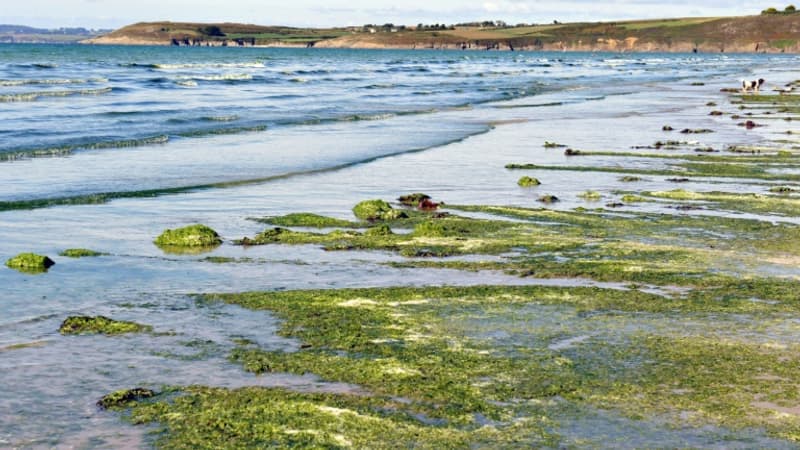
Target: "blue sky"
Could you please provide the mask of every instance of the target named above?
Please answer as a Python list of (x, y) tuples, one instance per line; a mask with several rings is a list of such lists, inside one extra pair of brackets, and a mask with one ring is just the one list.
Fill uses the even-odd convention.
[(407, 24), (501, 19), (511, 23), (545, 23), (554, 21), (591, 21), (670, 17), (741, 15), (757, 14), (768, 5), (783, 8), (783, 4), (764, 4), (726, 0), (697, 1), (685, 0), (620, 0), (604, 2), (585, 0), (551, 1), (531, 0), (476, 0), (467, 2), (455, 0), (406, 0), (402, 2), (383, 0), (283, 0), (279, 1), (263, 0), (3, 0), (0, 9), (0, 23), (12, 23), (46, 27), (67, 26), (82, 26), (100, 28), (113, 28), (139, 21), (171, 20), (176, 21), (228, 21), (271, 25), (276, 24), (302, 26), (358, 25), (366, 23), (386, 23)]

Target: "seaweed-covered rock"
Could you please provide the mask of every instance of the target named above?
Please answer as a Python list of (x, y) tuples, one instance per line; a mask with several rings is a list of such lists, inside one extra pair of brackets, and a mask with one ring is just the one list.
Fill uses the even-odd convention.
[(662, 131), (674, 131), (674, 128), (672, 126), (668, 125), (664, 125), (662, 128)]
[(521, 187), (532, 187), (541, 185), (541, 183), (538, 179), (527, 176), (523, 176), (518, 180), (517, 184)]
[(353, 209), (353, 212), (356, 217), (362, 220), (374, 221), (379, 220), (396, 220), (408, 216), (402, 211), (393, 209), (388, 203), (382, 200), (376, 199), (359, 202)]
[(55, 264), (49, 257), (32, 253), (22, 253), (6, 261), (6, 266), (12, 269), (28, 272), (44, 272)]
[(389, 226), (385, 224), (381, 224), (374, 227), (367, 229), (364, 234), (366, 236), (390, 236), (394, 234)]
[(59, 253), (60, 257), (61, 256), (72, 258), (97, 257), (103, 255), (103, 253), (87, 249), (79, 248), (74, 249), (67, 249)]
[(583, 193), (578, 195), (578, 197), (588, 201), (596, 201), (600, 200), (602, 196), (599, 192), (589, 190)]
[(624, 182), (636, 182), (641, 181), (641, 178), (636, 176), (626, 175), (628, 176), (621, 176), (623, 177), (619, 178), (619, 181)]
[(220, 236), (213, 229), (201, 224), (195, 224), (189, 226), (173, 230), (169, 229), (163, 232), (155, 241), (155, 245), (166, 247), (210, 247), (218, 245), (222, 243)]
[(712, 133), (715, 131), (708, 129), (691, 129), (687, 128), (682, 130), (681, 129), (680, 133), (685, 134), (699, 134)]
[(403, 204), (408, 206), (412, 206), (416, 207), (422, 202), (426, 200), (431, 200), (431, 197), (429, 195), (422, 193), (412, 193), (414, 194), (405, 195), (398, 198), (398, 201)]
[(148, 398), (154, 397), (157, 394), (151, 390), (143, 388), (133, 388), (135, 389), (119, 390), (111, 393), (104, 396), (96, 403), (98, 407), (103, 409), (122, 408), (126, 407), (137, 401)]
[(540, 197), (539, 197), (538, 201), (543, 203), (550, 204), (555, 203), (561, 201), (554, 195), (547, 194), (549, 195), (544, 195)]
[(582, 154), (580, 150), (576, 150), (571, 148), (567, 148), (564, 153), (565, 156), (578, 156)]
[(70, 316), (60, 325), (59, 332), (63, 335), (94, 334), (117, 335), (131, 333), (152, 331), (152, 327), (140, 324), (134, 322), (118, 321), (102, 316)]

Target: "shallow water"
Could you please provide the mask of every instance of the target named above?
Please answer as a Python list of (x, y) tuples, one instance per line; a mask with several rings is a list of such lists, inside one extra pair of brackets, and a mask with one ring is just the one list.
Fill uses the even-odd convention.
[[(110, 87), (112, 92), (39, 97), (31, 101), (5, 102), (0, 110), (0, 154), (14, 154), (33, 149), (70, 148), (70, 155), (0, 162), (0, 202), (36, 200), (112, 192), (132, 192), (245, 181), (249, 183), (196, 187), (186, 192), (111, 200), (107, 203), (0, 211), (1, 259), (29, 250), (49, 255), (58, 263), (45, 275), (27, 275), (0, 267), (0, 368), (6, 388), (0, 408), (0, 446), (45, 447), (108, 447), (149, 442), (112, 414), (98, 412), (93, 403), (106, 392), (139, 384), (281, 385), (304, 389), (348, 390), (356, 387), (325, 384), (310, 377), (252, 377), (224, 360), (235, 338), (248, 338), (268, 349), (290, 349), (297, 344), (275, 336), (277, 323), (267, 314), (224, 305), (197, 304), (188, 293), (407, 285), (541, 284), (584, 285), (582, 280), (527, 280), (491, 273), (398, 269), (383, 264), (404, 259), (384, 252), (325, 252), (313, 246), (234, 247), (228, 243), (205, 255), (166, 255), (151, 243), (162, 230), (199, 222), (215, 228), (228, 241), (257, 233), (265, 227), (247, 218), (308, 211), (350, 219), (352, 205), (366, 198), (390, 199), (419, 190), (452, 204), (496, 204), (538, 207), (537, 196), (552, 192), (563, 200), (553, 208), (596, 207), (619, 198), (613, 191), (630, 189), (616, 174), (561, 171), (507, 171), (504, 165), (517, 162), (550, 165), (593, 164), (604, 166), (660, 168), (667, 160), (609, 157), (573, 160), (558, 149), (543, 149), (546, 140), (589, 151), (622, 151), (678, 136), (661, 132), (661, 126), (713, 128), (716, 133), (687, 137), (704, 146), (756, 144), (780, 131), (772, 126), (747, 131), (728, 118), (708, 117), (709, 100), (731, 110), (719, 88), (731, 86), (749, 70), (756, 70), (777, 84), (793, 75), (778, 70), (800, 61), (792, 56), (555, 54), (231, 49), (174, 49), (95, 47), (0, 46), (0, 90), (0, 96)], [(57, 332), (59, 323), (70, 314), (99, 314), (154, 325), (155, 331), (175, 334), (116, 337), (61, 337)], [(699, 179), (678, 186), (654, 175), (635, 185), (638, 190), (754, 190), (748, 179)], [(748, 340), (794, 337), (795, 325), (788, 321), (768, 333), (757, 328), (737, 335)], [(84, 246), (110, 255), (78, 260), (55, 256), (60, 250)], [(544, 184), (534, 190), (517, 189), (516, 180), (525, 173), (537, 176)], [(624, 436), (635, 426), (605, 418), (609, 433)], [(207, 255), (254, 259), (237, 264), (214, 264), (201, 260)], [(604, 199), (598, 204), (577, 197), (588, 189), (600, 191)], [(661, 203), (626, 208), (677, 213)], [(758, 220), (797, 222), (797, 217), (753, 215)], [(577, 438), (593, 418), (565, 428)], [(141, 139), (167, 135), (167, 142), (151, 145)], [(781, 266), (781, 275), (799, 276), (798, 268)], [(658, 326), (660, 318), (642, 318), (641, 327)], [(587, 334), (578, 328), (562, 338), (571, 339)], [(589, 283), (601, 287), (621, 289), (617, 284)], [(266, 130), (231, 130), (256, 126), (267, 126)], [(560, 340), (547, 345), (581, 345)], [(692, 214), (720, 214), (715, 211), (688, 211)], [(28, 349), (7, 347), (34, 342)], [(706, 86), (689, 86), (700, 78)]]

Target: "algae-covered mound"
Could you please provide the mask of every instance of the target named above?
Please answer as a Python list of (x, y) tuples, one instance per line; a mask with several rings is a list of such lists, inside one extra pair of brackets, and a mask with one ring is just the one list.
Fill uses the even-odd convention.
[(173, 230), (169, 229), (165, 231), (155, 240), (155, 244), (159, 246), (174, 247), (209, 247), (219, 245), (222, 241), (216, 231), (202, 224), (197, 224)]
[(524, 176), (518, 180), (517, 184), (521, 187), (528, 187), (539, 186), (541, 183), (538, 179), (527, 176)]
[(79, 248), (74, 249), (67, 249), (59, 253), (60, 257), (61, 256), (72, 258), (76, 258), (93, 257), (102, 256), (103, 253), (87, 249)]
[(394, 220), (406, 217), (408, 216), (402, 211), (393, 209), (391, 205), (383, 200), (376, 199), (359, 202), (353, 209), (353, 212), (356, 217), (362, 220), (374, 221), (379, 220)]
[(129, 333), (144, 332), (152, 330), (152, 326), (142, 325), (134, 322), (118, 321), (102, 316), (91, 317), (89, 316), (69, 316), (62, 324), (58, 331), (63, 335), (94, 334), (116, 335)]
[(34, 272), (39, 271), (43, 272), (55, 264), (49, 257), (31, 253), (22, 253), (6, 261), (6, 266), (13, 269), (24, 271), (32, 271)]
[(157, 394), (154, 391), (143, 388), (132, 388), (134, 389), (120, 390), (111, 393), (104, 396), (95, 404), (102, 409), (121, 408), (126, 407), (140, 400), (153, 397)]

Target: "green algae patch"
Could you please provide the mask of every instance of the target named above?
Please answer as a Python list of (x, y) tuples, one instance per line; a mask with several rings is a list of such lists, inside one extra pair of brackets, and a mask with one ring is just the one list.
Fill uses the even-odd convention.
[(133, 406), (138, 401), (156, 396), (155, 392), (151, 390), (143, 388), (132, 388), (134, 389), (119, 390), (106, 395), (97, 401), (96, 405), (102, 409), (119, 409)]
[(167, 248), (180, 248), (184, 247), (195, 248), (209, 248), (217, 246), (221, 244), (222, 240), (215, 230), (201, 224), (196, 224), (185, 227), (176, 229), (169, 229), (165, 231), (154, 241), (157, 246)]
[(402, 211), (396, 210), (388, 203), (382, 200), (377, 199), (359, 202), (353, 209), (353, 212), (356, 217), (361, 220), (371, 221), (388, 220), (395, 220), (404, 217), (405, 213)]
[(361, 226), (361, 224), (345, 220), (337, 219), (310, 213), (292, 213), (284, 216), (259, 219), (253, 219), (258, 222), (283, 227), (297, 227), (320, 228), (349, 228)]
[[(219, 420), (228, 421), (250, 411), (261, 411), (291, 395), (314, 406), (354, 410), (362, 417), (381, 414), (392, 419), (382, 425), (394, 429), (394, 418), (405, 417), (425, 435), (430, 428), (461, 436), (458, 447), (476, 445), (483, 436), (533, 446), (558, 443), (558, 425), (547, 406), (549, 400), (612, 410), (636, 420), (653, 419), (680, 427), (721, 426), (731, 430), (761, 429), (778, 438), (793, 439), (800, 430), (798, 417), (774, 414), (800, 403), (797, 344), (764, 342), (753, 342), (750, 334), (732, 338), (727, 327), (698, 327), (696, 332), (674, 329), (680, 321), (731, 321), (757, 331), (759, 322), (773, 323), (793, 316), (782, 316), (780, 310), (796, 310), (796, 299), (786, 305), (756, 304), (744, 293), (738, 301), (724, 300), (721, 291), (702, 298), (678, 296), (669, 298), (637, 291), (585, 288), (478, 286), (409, 288), (322, 290), (212, 295), (204, 296), (204, 301), (223, 301), (252, 309), (269, 310), (283, 321), (278, 334), (301, 341), (303, 345), (298, 352), (265, 351), (251, 345), (233, 350), (229, 358), (253, 373), (315, 374), (326, 381), (352, 383), (365, 391), (358, 395), (304, 394), (252, 388), (245, 393), (217, 389), (207, 404), (190, 387), (185, 404), (178, 409), (166, 404), (137, 406), (132, 415), (165, 423), (171, 414), (181, 421), (191, 405), (196, 411), (229, 407)], [(345, 436), (351, 443), (360, 437), (382, 440), (366, 428)], [(277, 413), (259, 417), (270, 426), (286, 415)], [(573, 326), (599, 335), (595, 337), (568, 334)], [(519, 423), (528, 423), (527, 434), (512, 439)], [(181, 426), (174, 427), (165, 439), (184, 435)], [(293, 415), (288, 426), (295, 430), (302, 419)], [(236, 439), (247, 438), (246, 427), (232, 434)], [(198, 418), (182, 424), (199, 426), (204, 419)], [(747, 287), (728, 285), (730, 294)], [(196, 438), (211, 436), (209, 428)], [(245, 394), (254, 400), (244, 403)]]
[(132, 322), (114, 320), (103, 316), (97, 316), (93, 317), (87, 316), (70, 316), (60, 325), (59, 332), (63, 335), (97, 334), (116, 335), (131, 333), (148, 332), (152, 330), (152, 327)]
[(88, 249), (78, 248), (74, 249), (67, 249), (59, 253), (60, 256), (72, 258), (98, 257), (106, 254)]
[(364, 235), (369, 237), (374, 236), (390, 236), (394, 234), (390, 226), (386, 224), (381, 224), (374, 227), (367, 229), (364, 233)]
[(46, 271), (55, 264), (49, 257), (32, 253), (22, 253), (6, 261), (6, 266), (19, 271), (29, 273), (42, 273)]
[(512, 446), (521, 440), (536, 446), (552, 446), (556, 440), (544, 429), (547, 423), (542, 417), (515, 424), (502, 431), (490, 426), (485, 427), (463, 428), (427, 422), (408, 413), (401, 399), (384, 399), (344, 394), (322, 393), (300, 393), (283, 389), (250, 387), (232, 390), (219, 388), (191, 387), (171, 402), (145, 402), (134, 404), (130, 419), (137, 424), (159, 422), (165, 431), (155, 445), (160, 448), (328, 448), (332, 449), (353, 448), (414, 448), (447, 449), (500, 446)]
[(517, 182), (518, 186), (525, 188), (538, 186), (542, 184), (541, 183), (538, 179), (531, 177), (527, 176), (523, 176)]

